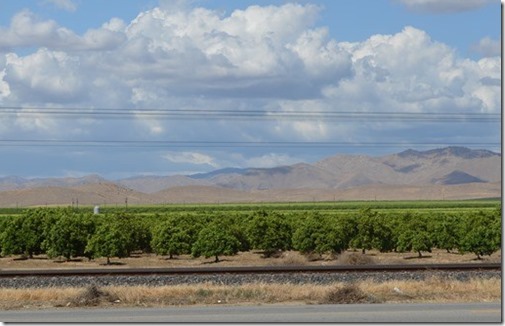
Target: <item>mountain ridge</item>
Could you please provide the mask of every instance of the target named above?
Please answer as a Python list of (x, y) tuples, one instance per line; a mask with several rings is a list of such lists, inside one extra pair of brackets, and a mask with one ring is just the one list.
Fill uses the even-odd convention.
[(112, 181), (106, 179), (96, 174), (85, 176), (81, 178), (36, 178), (30, 179), (14, 176), (0, 177), (0, 191), (17, 190), (44, 187), (72, 187), (93, 184), (109, 183), (143, 193), (151, 194), (171, 188), (195, 186), (214, 187), (244, 191), (291, 189), (349, 189), (360, 187), (377, 185), (406, 186), (453, 185), (473, 183), (495, 183), (501, 181), (501, 154), (487, 150), (453, 146), (443, 148), (420, 151), (410, 149), (399, 153), (379, 156), (337, 154), (312, 163), (301, 163), (270, 168), (227, 168), (199, 174), (166, 176), (138, 176)]

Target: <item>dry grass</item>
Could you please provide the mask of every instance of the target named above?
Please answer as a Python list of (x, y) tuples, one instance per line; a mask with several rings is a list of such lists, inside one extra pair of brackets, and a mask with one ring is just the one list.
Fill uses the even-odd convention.
[(370, 294), (365, 293), (360, 287), (355, 284), (349, 284), (342, 286), (336, 286), (328, 291), (321, 303), (326, 304), (345, 304), (368, 303), (379, 303), (383, 301)]
[(118, 302), (118, 297), (112, 294), (108, 291), (104, 291), (95, 285), (90, 285), (79, 293), (77, 296), (73, 297), (71, 301), (66, 306), (98, 306), (105, 303), (110, 302)]
[(501, 278), (483, 279), (476, 278), (469, 281), (448, 281), (437, 277), (433, 277), (423, 281), (414, 282), (410, 281), (392, 281), (381, 283), (377, 283), (369, 281), (360, 283), (360, 288), (368, 293), (372, 293), (376, 296), (388, 302), (455, 302), (492, 302), (501, 300)]
[(279, 258), (275, 259), (270, 259), (269, 264), (271, 266), (302, 266), (309, 265), (309, 260), (298, 252), (290, 251), (286, 252), (284, 252)]
[(99, 306), (103, 307), (118, 306), (156, 307), (185, 305), (242, 304), (303, 303), (311, 304), (326, 303), (365, 303), (382, 302), (386, 303), (417, 302), (496, 302), (501, 300), (501, 279), (472, 279), (468, 281), (449, 281), (434, 277), (424, 281), (392, 281), (380, 283), (369, 281), (362, 281), (351, 285), (343, 283), (323, 285), (266, 284), (262, 283), (233, 286), (210, 284), (164, 286), (160, 287), (137, 286), (133, 287), (73, 288), (25, 289), (1, 289), (0, 294), (0, 309), (13, 309), (88, 306)]
[(374, 265), (376, 264), (375, 259), (371, 256), (364, 254), (356, 252), (344, 252), (338, 257), (337, 262), (340, 265)]

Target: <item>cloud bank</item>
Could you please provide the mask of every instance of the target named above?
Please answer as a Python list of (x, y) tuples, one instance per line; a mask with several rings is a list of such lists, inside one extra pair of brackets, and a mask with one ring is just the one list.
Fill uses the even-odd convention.
[[(160, 6), (141, 13), (130, 23), (114, 18), (97, 28), (80, 35), (50, 20), (42, 20), (30, 11), (23, 11), (14, 16), (9, 26), (0, 27), (0, 106), (52, 108), (91, 108), (207, 110), (286, 112), (332, 112), (491, 113), (500, 113), (500, 80), (501, 62), (495, 40), (483, 39), (477, 48), (487, 55), (479, 61), (458, 57), (453, 49), (434, 40), (423, 30), (408, 26), (392, 35), (373, 35), (361, 42), (346, 42), (330, 39), (328, 29), (315, 25), (321, 8), (314, 5), (287, 4), (280, 6), (253, 6), (227, 14), (203, 8), (194, 8), (184, 3), (177, 6)], [(455, 125), (431, 132), (405, 132), (416, 129), (403, 122), (329, 121), (323, 118), (299, 120), (278, 119), (254, 120), (197, 120), (153, 119), (140, 115), (134, 119), (109, 121), (97, 118), (67, 120), (48, 115), (28, 118), (21, 109), (17, 114), (0, 118), (0, 136), (14, 138), (26, 137), (55, 138), (136, 139), (271, 141), (374, 141), (378, 139), (442, 141), (462, 140), (460, 127)], [(489, 1), (418, 1), (404, 2), (410, 9), (443, 12), (476, 8)], [(185, 150), (181, 153), (161, 153), (166, 162), (204, 164), (216, 167), (231, 161)], [(263, 153), (239, 158), (235, 162), (248, 163), (293, 162), (286, 154)], [(469, 140), (482, 131), (476, 127), (467, 129)], [(34, 49), (31, 53), (21, 54), (18, 49)]]

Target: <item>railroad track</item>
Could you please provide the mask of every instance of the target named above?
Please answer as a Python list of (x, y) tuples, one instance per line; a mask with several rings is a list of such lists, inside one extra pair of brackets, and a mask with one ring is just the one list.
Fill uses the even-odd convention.
[(80, 276), (138, 276), (161, 275), (203, 275), (208, 274), (212, 275), (227, 274), (286, 274), (309, 273), (351, 273), (382, 272), (386, 273), (397, 272), (447, 271), (498, 271), (502, 269), (501, 263), (473, 263), (471, 264), (426, 264), (392, 265), (356, 265), (334, 266), (265, 266), (243, 267), (209, 267), (187, 268), (112, 268), (90, 269), (59, 269), (37, 270), (0, 270), (0, 278), (39, 277)]

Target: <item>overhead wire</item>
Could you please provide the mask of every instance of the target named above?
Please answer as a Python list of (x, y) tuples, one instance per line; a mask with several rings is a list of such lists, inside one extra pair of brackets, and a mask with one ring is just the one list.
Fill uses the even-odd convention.
[[(323, 120), (388, 121), (423, 122), (478, 122), (501, 122), (501, 114), (491, 113), (474, 113), (438, 112), (434, 113), (418, 112), (392, 112), (346, 111), (302, 110), (292, 111), (270, 110), (233, 110), (211, 109), (157, 109), (83, 108), (13, 107), (0, 107), (0, 116), (12, 116), (24, 118), (46, 116), (53, 118), (82, 118), (105, 119), (120, 119), (143, 118), (181, 120), (232, 120), (243, 119), (248, 121), (269, 119), (282, 120), (308, 120), (312, 119)], [(91, 147), (165, 148), (196, 147), (214, 148), (247, 147), (290, 148), (296, 147), (303, 148), (374, 147), (393, 147), (397, 148), (410, 147), (456, 146), (477, 147), (501, 146), (501, 143), (487, 142), (472, 143), (420, 142), (415, 143), (405, 142), (328, 142), (252, 141), (204, 141), (200, 140), (188, 141), (162, 140), (78, 140), (44, 139), (0, 139), (0, 147)]]
[(311, 110), (284, 111), (276, 110), (235, 110), (195, 109), (122, 109), (100, 108), (87, 109), (83, 108), (44, 108), (0, 107), (0, 115), (21, 117), (26, 118), (32, 116), (48, 116), (52, 118), (66, 118), (87, 117), (97, 119), (121, 119), (142, 118), (184, 120), (235, 120), (240, 119), (247, 120), (268, 119), (305, 120), (309, 119), (326, 120), (356, 120), (415, 121), (438, 122), (501, 122), (501, 115), (493, 113), (450, 113), (434, 112), (430, 113), (412, 112), (382, 112), (360, 111), (333, 111)]
[(4, 139), (0, 141), (0, 147), (7, 147), (11, 146), (20, 147), (30, 146), (45, 147), (115, 147), (131, 147), (154, 148), (181, 147), (195, 147), (216, 148), (239, 147), (248, 147), (297, 148), (308, 147), (315, 148), (344, 147), (430, 147), (442, 145), (447, 146), (460, 146), (471, 147), (494, 146), (499, 146), (501, 143), (485, 142), (474, 143), (458, 142), (460, 143), (450, 142), (445, 143), (437, 142), (333, 142), (320, 142), (298, 141), (299, 142), (288, 141), (190, 141), (142, 140), (144, 141), (134, 140), (65, 140), (43, 139), (27, 139), (23, 140), (15, 139)]

